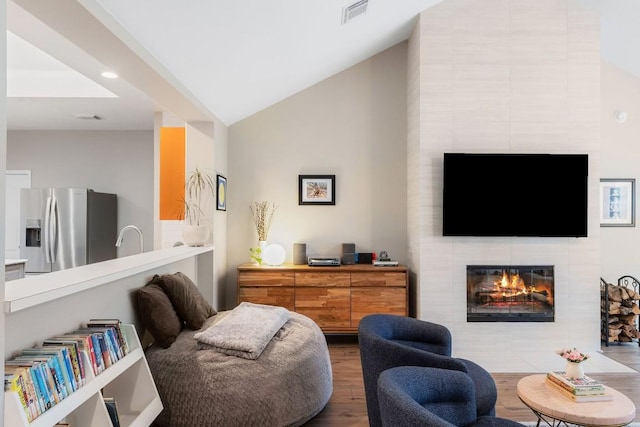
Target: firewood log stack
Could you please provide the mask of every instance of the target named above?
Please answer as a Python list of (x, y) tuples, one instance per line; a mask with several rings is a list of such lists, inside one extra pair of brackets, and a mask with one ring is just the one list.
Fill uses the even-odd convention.
[(608, 284), (606, 288), (608, 299), (608, 307), (604, 307), (605, 299), (602, 297), (603, 310), (608, 311), (608, 337), (602, 337), (602, 341), (615, 342), (630, 342), (634, 339), (640, 338), (640, 333), (637, 327), (637, 317), (640, 313), (639, 300), (640, 302), (640, 293), (626, 287)]

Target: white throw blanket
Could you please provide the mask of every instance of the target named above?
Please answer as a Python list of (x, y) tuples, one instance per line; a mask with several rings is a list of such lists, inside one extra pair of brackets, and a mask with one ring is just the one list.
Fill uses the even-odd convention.
[(286, 308), (243, 302), (236, 307), (224, 318), (203, 331), (197, 333), (193, 336), (198, 342), (198, 349), (212, 349), (219, 352), (248, 359), (257, 359), (273, 337), (290, 318), (289, 312)]

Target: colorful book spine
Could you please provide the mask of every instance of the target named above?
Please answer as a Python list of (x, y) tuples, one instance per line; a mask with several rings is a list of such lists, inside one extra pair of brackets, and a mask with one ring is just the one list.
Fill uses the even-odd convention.
[(45, 400), (45, 394), (44, 394), (34, 366), (28, 367), (28, 370), (30, 375), (34, 390), (35, 398), (36, 396), (36, 401), (38, 408), (40, 414), (44, 412), (48, 409)]
[(577, 395), (569, 391), (563, 387), (552, 381), (547, 380), (547, 384), (554, 389), (558, 391), (563, 395), (568, 398), (577, 403), (593, 402), (602, 401), (609, 401), (613, 400), (613, 395), (605, 391), (604, 393), (595, 395)]
[(78, 334), (70, 333), (65, 335), (64, 334), (65, 339), (70, 339), (75, 340), (78, 344), (78, 348), (80, 352), (85, 351), (92, 366), (88, 367), (84, 366), (84, 358), (79, 358), (82, 362), (81, 366), (84, 372), (82, 377), (86, 379), (86, 369), (92, 369), (95, 376), (99, 373), (94, 351), (91, 337), (86, 334)]
[(603, 385), (596, 386), (576, 389), (576, 388), (569, 385), (557, 378), (552, 375), (548, 375), (547, 380), (554, 383), (558, 386), (563, 388), (569, 392), (575, 395), (581, 395), (585, 396), (588, 395), (592, 395), (603, 394), (605, 390)]
[(18, 396), (22, 407), (29, 422), (33, 421), (33, 415), (29, 407), (27, 397), (23, 387), (23, 382), (21, 379), (20, 373), (16, 372), (10, 376), (5, 375), (5, 390), (15, 392)]
[(588, 395), (595, 391), (604, 391), (604, 385), (595, 380), (586, 376), (582, 379), (570, 379), (564, 376), (564, 371), (552, 371), (547, 374), (547, 378), (569, 391), (575, 394), (581, 394)]
[(56, 373), (61, 380), (61, 382), (66, 391), (65, 398), (75, 390), (73, 379), (69, 374), (69, 368), (65, 359), (64, 352), (66, 349), (58, 347), (52, 347), (42, 346), (23, 350), (22, 354), (27, 356), (40, 355), (53, 358)]
[(36, 362), (33, 366), (34, 371), (36, 375), (43, 397), (45, 409), (49, 409), (56, 404), (52, 394), (46, 373), (46, 364), (42, 362)]
[(67, 348), (72, 369), (74, 377), (78, 387), (83, 386), (85, 376), (82, 367), (82, 361), (79, 356), (78, 343), (72, 340), (56, 338), (57, 339), (49, 339), (43, 341), (43, 346), (63, 346)]
[(590, 377), (586, 376), (580, 379), (567, 378), (565, 371), (551, 371), (547, 374), (556, 378), (569, 386), (573, 388), (588, 388), (596, 386), (602, 386), (602, 384)]
[(105, 367), (105, 363), (102, 356), (102, 352), (96, 335), (93, 331), (85, 329), (82, 329), (71, 332), (74, 334), (80, 334), (86, 336), (90, 341), (91, 350), (93, 351), (93, 359), (95, 359), (95, 371), (94, 371), (96, 375), (104, 371)]
[(123, 332), (121, 321), (118, 319), (91, 319), (87, 324), (88, 327), (94, 327), (92, 326), (103, 327), (110, 326), (114, 327), (116, 333), (118, 338), (119, 346), (122, 350), (122, 357), (129, 353), (130, 349), (126, 338), (126, 334)]

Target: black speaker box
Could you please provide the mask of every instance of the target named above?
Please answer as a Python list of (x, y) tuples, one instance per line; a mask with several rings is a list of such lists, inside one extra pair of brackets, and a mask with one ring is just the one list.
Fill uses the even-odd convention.
[(353, 243), (343, 243), (342, 246), (341, 263), (344, 265), (350, 265), (355, 264), (355, 244)]
[(343, 254), (341, 258), (341, 263), (344, 265), (351, 265), (355, 264), (355, 254), (353, 253), (345, 253), (347, 254)]

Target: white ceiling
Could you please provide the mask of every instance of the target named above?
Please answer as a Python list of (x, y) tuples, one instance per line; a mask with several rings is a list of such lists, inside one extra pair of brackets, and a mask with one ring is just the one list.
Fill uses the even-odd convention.
[[(231, 2), (227, 0), (193, 0), (186, 2), (171, 0), (76, 0), (139, 56), (206, 115), (214, 114), (228, 126), (408, 38), (418, 12), (436, 4), (441, 0), (369, 0), (367, 13), (341, 26), (342, 9), (357, 0), (253, 0)], [(139, 73), (125, 73), (124, 78), (106, 82), (98, 73), (107, 67), (64, 38), (39, 24), (10, 0), (8, 6), (8, 27), (10, 31), (44, 50), (118, 96), (114, 98), (42, 97), (8, 98), (8, 128), (74, 129), (78, 127), (87, 129), (118, 128), (123, 129), (152, 128), (152, 111), (159, 110), (172, 111), (171, 97), (149, 99), (155, 92), (145, 84)], [(640, 77), (640, 24), (640, 0), (579, 0), (602, 14), (602, 58)], [(105, 119), (100, 121), (77, 120), (72, 114), (95, 114)], [(15, 0), (19, 4), (39, 8), (38, 0)], [(10, 52), (8, 75), (15, 71)], [(124, 80), (146, 88), (138, 90)], [(123, 69), (131, 70), (124, 64), (118, 64)], [(83, 34), (80, 26), (75, 34)]]

